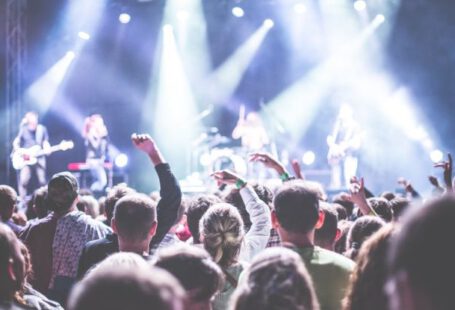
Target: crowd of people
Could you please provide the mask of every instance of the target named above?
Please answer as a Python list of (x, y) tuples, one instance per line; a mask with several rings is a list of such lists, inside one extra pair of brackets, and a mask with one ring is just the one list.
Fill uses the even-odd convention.
[(429, 178), (435, 189), (433, 197), (422, 197), (409, 182), (402, 180), (406, 195), (388, 192), (376, 196), (366, 188), (367, 180), (353, 176), (347, 191), (329, 198), (321, 185), (305, 178), (295, 163), (292, 173), (269, 154), (255, 152), (249, 159), (264, 165), (280, 177), (282, 184), (274, 188), (250, 181), (232, 171), (217, 171), (212, 175), (221, 190), (185, 197), (171, 169), (152, 138), (146, 134), (134, 134), (131, 139), (135, 147), (149, 157), (160, 183), (159, 194), (142, 194), (125, 184), (114, 185), (103, 197), (97, 199), (88, 191), (80, 189), (76, 178), (68, 172), (54, 174), (47, 185), (36, 190), (24, 213), (17, 210), (18, 195), (12, 187), (0, 184), (0, 309), (187, 309), (271, 309), (331, 310), (336, 309), (390, 309), (394, 310), (455, 309), (451, 281), (455, 276), (455, 250), (451, 245), (451, 226), (455, 221), (455, 199), (452, 180), (452, 158), (436, 165), (444, 170), (444, 185), (440, 185), (435, 177)]

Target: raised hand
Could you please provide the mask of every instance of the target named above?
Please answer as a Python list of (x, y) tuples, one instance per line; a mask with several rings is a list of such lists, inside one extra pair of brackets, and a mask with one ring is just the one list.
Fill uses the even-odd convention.
[(133, 135), (132, 133), (131, 139), (135, 147), (140, 150), (146, 153), (150, 158), (154, 164), (155, 165), (157, 165), (164, 162), (164, 160), (155, 142), (151, 137), (150, 135), (146, 134), (138, 134), (134, 133)]
[(434, 164), (434, 168), (435, 167), (443, 168), (444, 172), (444, 183), (445, 181), (447, 191), (453, 191), (452, 176), (453, 163), (451, 154), (449, 152), (448, 155), (448, 161), (443, 161), (439, 163)]
[(294, 172), (294, 175), (298, 178), (296, 179), (300, 179), (304, 180), (305, 179), (303, 174), (302, 173), (299, 161), (297, 159), (293, 159), (291, 162), (292, 167)]
[(221, 171), (216, 171), (210, 175), (217, 181), (217, 185), (219, 186), (222, 184), (230, 185), (239, 183), (246, 184), (246, 181), (244, 180), (238, 175), (231, 171), (227, 170), (219, 170)]
[(429, 181), (434, 187), (439, 188), (440, 188), (439, 180), (434, 176), (428, 176), (428, 179)]
[(282, 164), (276, 159), (272, 157), (273, 156), (267, 153), (253, 153), (251, 154), (250, 155), (249, 160), (253, 162), (259, 162), (263, 163), (266, 167), (274, 170), (280, 175), (281, 175), (286, 172), (286, 170)]
[(368, 204), (365, 192), (364, 179), (362, 178), (358, 179), (355, 175), (350, 181), (351, 185), (350, 186), (349, 193), (342, 193), (342, 199), (349, 201), (353, 203), (358, 206), (363, 215), (370, 215), (375, 213)]

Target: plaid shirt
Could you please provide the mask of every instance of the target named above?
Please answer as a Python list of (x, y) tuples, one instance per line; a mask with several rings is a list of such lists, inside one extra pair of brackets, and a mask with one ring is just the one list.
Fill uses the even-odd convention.
[(281, 240), (279, 235), (275, 229), (273, 227), (270, 231), (270, 237), (269, 239), (266, 248), (273, 247), (281, 246)]

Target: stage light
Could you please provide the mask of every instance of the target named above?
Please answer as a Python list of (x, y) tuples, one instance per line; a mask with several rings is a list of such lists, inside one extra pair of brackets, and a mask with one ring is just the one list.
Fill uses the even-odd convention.
[(314, 152), (312, 151), (307, 151), (303, 154), (302, 158), (302, 162), (306, 165), (308, 166), (313, 164), (316, 158), (316, 156)]
[(176, 15), (177, 15), (177, 19), (180, 21), (186, 21), (189, 17), (189, 13), (187, 11), (183, 10), (179, 10)]
[(378, 14), (373, 21), (373, 24), (377, 26), (378, 26), (384, 22), (385, 20), (385, 16), (381, 14)]
[(119, 168), (123, 168), (127, 166), (129, 160), (127, 155), (122, 153), (123, 154), (119, 154), (115, 159), (115, 166), (117, 166)]
[(264, 26), (270, 29), (271, 28), (274, 26), (274, 21), (271, 19), (266, 19), (263, 24), (264, 24)]
[(75, 52), (73, 51), (69, 51), (66, 53), (66, 57), (70, 60), (73, 60), (75, 57)]
[(302, 14), (306, 12), (306, 6), (302, 3), (296, 3), (294, 6), (294, 12), (297, 14)]
[(244, 16), (245, 12), (244, 11), (241, 7), (234, 7), (232, 10), (232, 14), (236, 17), (240, 18)]
[(354, 2), (354, 6), (355, 10), (360, 11), (358, 12), (365, 10), (367, 5), (365, 4), (367, 3), (363, 0), (358, 0)]
[(162, 28), (164, 33), (165, 33), (169, 34), (173, 32), (173, 26), (169, 24), (165, 24)]
[(90, 39), (90, 35), (87, 32), (81, 31), (78, 34), (79, 38), (83, 39), (84, 40), (88, 40)]
[(444, 156), (443, 152), (438, 149), (436, 149), (432, 151), (431, 150), (430, 157), (432, 161), (432, 162), (437, 163), (442, 161)]
[(131, 19), (131, 16), (130, 15), (126, 13), (123, 13), (119, 15), (119, 19), (118, 17), (120, 23), (125, 24), (129, 23)]

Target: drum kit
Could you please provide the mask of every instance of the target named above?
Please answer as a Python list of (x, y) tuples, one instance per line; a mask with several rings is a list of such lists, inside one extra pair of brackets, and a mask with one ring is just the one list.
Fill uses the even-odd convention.
[(228, 169), (245, 176), (247, 173), (247, 161), (246, 163), (247, 152), (243, 147), (230, 147), (232, 140), (228, 137), (221, 135), (216, 127), (211, 127), (201, 134), (192, 144), (191, 162), (192, 172), (197, 172), (203, 176), (203, 178), (209, 177), (214, 171)]

